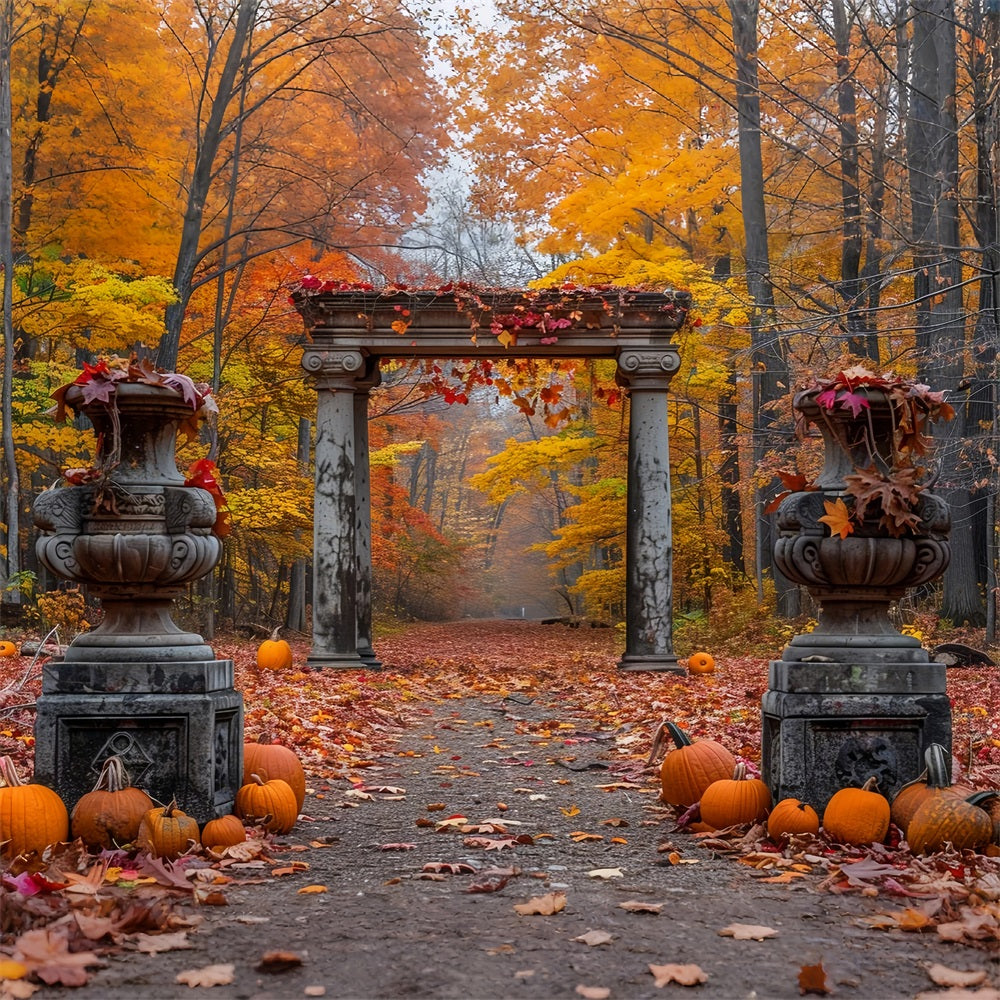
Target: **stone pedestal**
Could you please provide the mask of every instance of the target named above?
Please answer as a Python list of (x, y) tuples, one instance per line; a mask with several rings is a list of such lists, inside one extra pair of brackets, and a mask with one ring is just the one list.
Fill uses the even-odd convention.
[(172, 388), (122, 381), (106, 402), (88, 401), (76, 385), (66, 393), (66, 403), (91, 418), (98, 438), (97, 477), (92, 484), (48, 489), (35, 501), (34, 516), (41, 533), (35, 546), (39, 559), (51, 572), (86, 585), (102, 603), (103, 617), (99, 627), (74, 639), (61, 660), (52, 660), (43, 669), (43, 688), (37, 704), (35, 770), (38, 779), (54, 788), (70, 807), (91, 788), (108, 756), (121, 755), (132, 782), (164, 804), (175, 798), (181, 808), (202, 823), (231, 811), (242, 779), (243, 699), (233, 688), (233, 661), (219, 660), (201, 636), (179, 628), (171, 619), (171, 605), (186, 585), (213, 569), (221, 554), (221, 541), (211, 532), (217, 515), (214, 501), (207, 491), (186, 486), (173, 457), (178, 426), (193, 415), (192, 404)]
[(162, 662), (53, 662), (43, 667), (43, 692), (38, 702), (36, 721), (35, 774), (39, 781), (57, 788), (66, 803), (74, 803), (92, 788), (104, 761), (113, 754), (121, 757), (133, 784), (146, 790), (155, 800), (166, 804), (172, 799), (201, 823), (232, 811), (235, 793), (242, 781), (243, 704), (241, 695), (233, 689), (233, 663), (229, 659), (178, 663)]

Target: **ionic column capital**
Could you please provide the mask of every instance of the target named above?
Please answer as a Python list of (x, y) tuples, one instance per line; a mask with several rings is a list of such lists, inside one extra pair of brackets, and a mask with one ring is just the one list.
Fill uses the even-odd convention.
[(315, 389), (355, 390), (357, 381), (367, 379), (370, 375), (365, 355), (356, 350), (324, 350), (307, 348), (304, 352), (301, 363), (303, 368), (311, 375)]
[(680, 367), (680, 358), (677, 346), (670, 344), (661, 348), (627, 349), (620, 351), (617, 358), (616, 382), (620, 385), (633, 389), (659, 390), (666, 391), (672, 377)]

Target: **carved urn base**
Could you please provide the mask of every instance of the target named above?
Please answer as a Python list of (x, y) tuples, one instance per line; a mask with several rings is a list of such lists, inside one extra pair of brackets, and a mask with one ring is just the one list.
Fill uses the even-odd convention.
[(762, 772), (775, 800), (793, 796), (822, 810), (834, 792), (846, 786), (860, 786), (871, 774), (878, 778), (879, 791), (891, 798), (899, 788), (922, 772), (924, 749), (933, 742), (951, 750), (951, 711), (945, 688), (945, 665), (928, 662), (922, 649), (924, 662), (877, 662), (847, 658), (835, 662), (818, 656), (806, 661), (773, 661), (770, 666), (769, 687), (762, 699)]
[(132, 782), (163, 804), (175, 798), (182, 809), (202, 823), (231, 812), (243, 774), (243, 696), (233, 689), (234, 662), (214, 659), (198, 662), (50, 662), (43, 668), (43, 692), (37, 703), (36, 723), (35, 774), (42, 783), (55, 786), (70, 807), (93, 786), (104, 761), (111, 755), (121, 756)]

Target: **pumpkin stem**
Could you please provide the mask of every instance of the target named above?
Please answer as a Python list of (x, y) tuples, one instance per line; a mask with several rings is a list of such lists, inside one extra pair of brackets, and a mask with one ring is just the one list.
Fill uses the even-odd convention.
[(936, 743), (931, 743), (925, 750), (924, 755), (928, 785), (937, 788), (945, 788), (951, 786), (951, 771), (950, 762), (944, 747)]
[(278, 625), (280, 626), (275, 627), (270, 636), (270, 641), (274, 642), (278, 641), (280, 631), (282, 626)]
[(167, 818), (171, 817), (176, 813), (180, 813), (177, 803), (174, 797), (167, 806), (166, 806), (162, 815)]
[(265, 785), (266, 783), (258, 774), (253, 773), (249, 776), (255, 783), (261, 786)]
[(746, 780), (746, 766), (745, 762), (737, 762), (734, 768), (733, 776), (733, 780), (738, 781)]
[(678, 748), (691, 745), (692, 741), (684, 731), (673, 722), (665, 722), (664, 725), (675, 744)]
[(665, 731), (669, 732), (673, 741), (678, 748), (690, 745), (692, 741), (682, 729), (672, 722), (661, 722), (654, 733), (651, 750), (645, 766), (649, 767), (653, 766), (661, 754)]
[(0, 786), (16, 787), (24, 785), (17, 773), (13, 760), (10, 756), (4, 756), (0, 758)]
[(865, 782), (861, 787), (861, 791), (878, 792), (878, 781), (876, 776), (872, 775)]
[(95, 791), (118, 792), (131, 787), (130, 780), (121, 758), (115, 754), (105, 760), (94, 788)]
[(1000, 791), (988, 789), (979, 791), (968, 797), (965, 801), (970, 804), (982, 808), (984, 803), (988, 802), (992, 799), (1000, 798)]

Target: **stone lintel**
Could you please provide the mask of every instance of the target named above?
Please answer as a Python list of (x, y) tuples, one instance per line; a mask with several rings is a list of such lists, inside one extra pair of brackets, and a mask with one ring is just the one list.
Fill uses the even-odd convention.
[[(639, 293), (616, 289), (601, 293), (552, 290), (537, 293), (509, 291), (481, 292), (476, 294), (421, 292), (295, 292), (293, 301), (308, 328), (311, 344), (306, 344), (305, 353), (331, 347), (360, 351), (377, 357), (476, 358), (519, 357), (614, 357), (622, 347), (665, 344), (684, 323), (692, 302), (689, 292)], [(505, 346), (489, 328), (496, 318), (530, 311), (570, 320), (570, 326), (550, 331), (527, 326), (513, 332), (516, 339)]]

